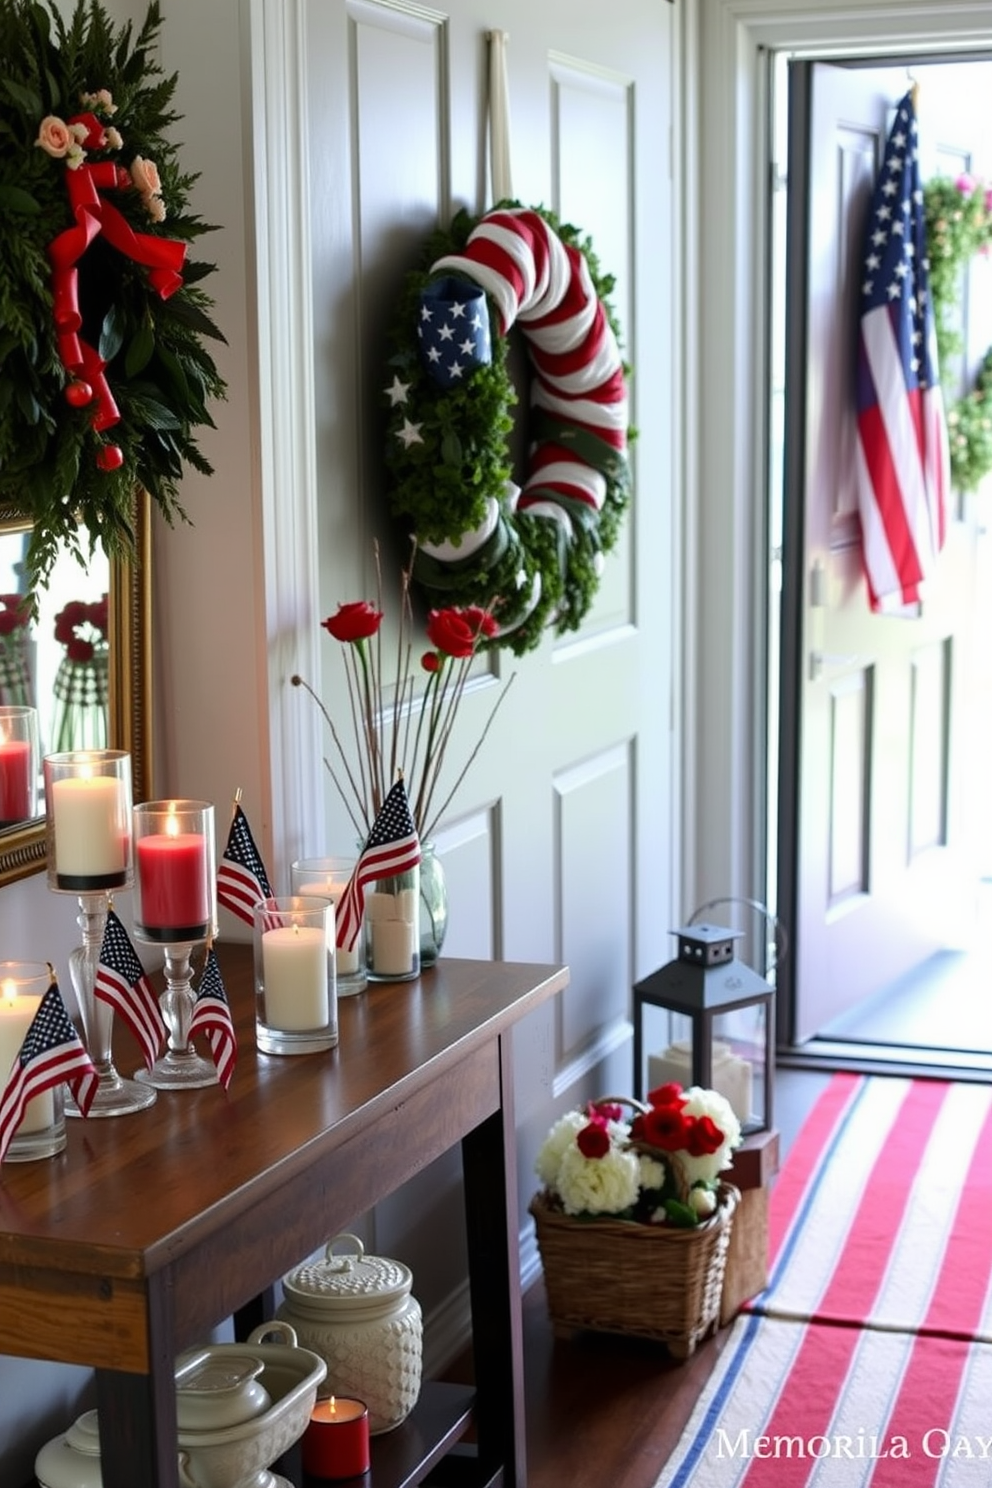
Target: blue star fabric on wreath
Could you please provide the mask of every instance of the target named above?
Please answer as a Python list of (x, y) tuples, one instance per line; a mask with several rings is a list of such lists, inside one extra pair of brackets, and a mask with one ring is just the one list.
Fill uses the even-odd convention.
[(492, 357), (488, 310), (484, 291), (467, 280), (452, 276), (443, 276), (426, 285), (421, 292), (417, 336), (421, 359), (428, 374), (443, 388), (450, 388), (463, 382), (477, 367), (489, 365)]

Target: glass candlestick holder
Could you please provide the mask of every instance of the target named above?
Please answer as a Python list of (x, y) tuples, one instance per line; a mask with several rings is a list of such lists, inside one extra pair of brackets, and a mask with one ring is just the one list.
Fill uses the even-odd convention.
[[(48, 889), (77, 896), (82, 944), (69, 954), (69, 969), (82, 1027), (83, 1042), (99, 1076), (98, 1087), (89, 1111), (90, 1117), (123, 1115), (144, 1109), (155, 1100), (155, 1091), (119, 1075), (111, 1058), (114, 1008), (95, 996), (96, 977), (108, 912), (108, 893), (130, 888), (133, 880), (131, 850), (131, 761), (129, 753), (113, 750), (79, 750), (46, 755), (43, 765), (46, 817), (46, 848)], [(65, 1095), (65, 1113), (73, 1117), (81, 1114), (70, 1091)]]
[(39, 747), (38, 713), (34, 707), (17, 705), (0, 706), (0, 830), (34, 819), (38, 812)]
[(160, 1089), (198, 1088), (219, 1083), (214, 1063), (197, 1052), (188, 1035), (196, 999), (190, 980), (193, 949), (217, 934), (214, 806), (198, 800), (177, 799), (143, 803), (133, 808), (132, 823), (135, 858), (134, 932), (137, 940), (163, 948), (165, 988), (159, 1000), (168, 1035), (168, 1048), (149, 1070), (138, 1070), (137, 1080)]

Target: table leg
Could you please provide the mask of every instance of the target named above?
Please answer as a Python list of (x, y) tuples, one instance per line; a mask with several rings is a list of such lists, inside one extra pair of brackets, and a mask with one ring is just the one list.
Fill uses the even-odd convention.
[(176, 1406), (173, 1368), (169, 1367), (156, 1381), (155, 1377), (104, 1370), (96, 1371), (97, 1403), (100, 1431), (102, 1486), (106, 1488), (179, 1488), (178, 1476)]
[(164, 1272), (148, 1287), (147, 1310), (149, 1374), (141, 1374), (105, 1369), (96, 1370), (96, 1388), (100, 1438), (102, 1488), (179, 1488), (175, 1375), (175, 1332), (171, 1301), (171, 1280)]
[(512, 1042), (508, 1032), (500, 1040), (501, 1108), (466, 1136), (462, 1144), (476, 1396), (477, 1442), (483, 1482), (502, 1465), (505, 1488), (526, 1488), (526, 1454), (515, 1125), (512, 1092)]

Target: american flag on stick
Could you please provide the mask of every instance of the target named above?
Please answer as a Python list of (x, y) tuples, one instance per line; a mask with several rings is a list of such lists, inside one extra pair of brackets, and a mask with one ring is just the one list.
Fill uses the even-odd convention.
[(240, 805), (240, 799), (236, 798), (235, 810), (226, 846), (219, 865), (217, 877), (217, 898), (221, 903), (249, 925), (253, 924), (253, 905), (261, 900), (273, 896), (264, 864), (253, 838), (247, 819)]
[(872, 611), (888, 613), (919, 601), (944, 541), (949, 480), (949, 452), (936, 349), (933, 309), (930, 296), (922, 189), (918, 159), (915, 103), (912, 89), (899, 103), (871, 203), (864, 247), (857, 374), (858, 486), (864, 563)]
[(219, 1081), (225, 1090), (229, 1087), (236, 1063), (237, 1047), (230, 1007), (214, 949), (209, 946), (189, 1025), (188, 1038), (190, 1042), (196, 1034), (203, 1033), (207, 1039)]
[(371, 882), (406, 872), (421, 861), (420, 843), (413, 821), (403, 780), (399, 779), (390, 789), (375, 819), (371, 831), (337, 907), (337, 946), (342, 949), (353, 949), (360, 933), (364, 911), (366, 885)]
[(29, 1100), (63, 1083), (69, 1083), (79, 1110), (83, 1116), (87, 1115), (99, 1085), (99, 1076), (67, 1012), (54, 976), (25, 1035), (21, 1049), (7, 1076), (0, 1103), (0, 1163), (4, 1158), (12, 1138), (23, 1117)]
[(141, 1047), (146, 1067), (151, 1069), (157, 1059), (165, 1034), (165, 1027), (157, 997), (121, 920), (110, 906), (107, 916), (94, 987), (96, 997), (114, 1008), (123, 1018)]

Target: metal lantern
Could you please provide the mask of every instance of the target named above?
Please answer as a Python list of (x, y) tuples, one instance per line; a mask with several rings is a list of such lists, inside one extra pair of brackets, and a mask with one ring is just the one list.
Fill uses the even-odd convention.
[[(742, 933), (712, 924), (696, 924), (671, 932), (678, 937), (677, 958), (634, 985), (634, 1043), (635, 1093), (639, 1095), (669, 1081), (715, 1089), (728, 1099), (746, 1134), (769, 1129), (772, 1123), (772, 1083), (774, 1040), (774, 987), (735, 956), (734, 943)], [(648, 1047), (643, 1026), (649, 1009), (660, 1009), (667, 1015), (661, 1038)]]

